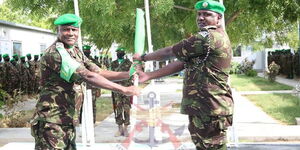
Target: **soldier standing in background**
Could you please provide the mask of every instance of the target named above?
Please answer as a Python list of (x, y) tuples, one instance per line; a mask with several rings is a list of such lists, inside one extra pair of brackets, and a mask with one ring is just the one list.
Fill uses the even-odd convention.
[(27, 58), (27, 62), (30, 74), (31, 74), (30, 76), (31, 78), (29, 84), (29, 88), (28, 90), (29, 94), (33, 94), (34, 93), (35, 81), (35, 77), (36, 79), (35, 74), (35, 66), (33, 60), (32, 62), (32, 57), (30, 53), (29, 52), (26, 56)]
[[(97, 97), (98, 99), (101, 95), (100, 89), (99, 89), (88, 84), (87, 87), (87, 89), (91, 89), (92, 93), (92, 97), (93, 111), (93, 119), (94, 119), (93, 121), (95, 124), (96, 120), (96, 109), (97, 111), (96, 103)], [(91, 50), (90, 52), (91, 46), (87, 45), (84, 45), (83, 47), (83, 51), (86, 57), (88, 58), (95, 64), (99, 67), (101, 67), (96, 63), (99, 63), (95, 61), (90, 54), (91, 54)], [(82, 110), (81, 111), (82, 113)]]
[(33, 59), (34, 67), (34, 77), (35, 75), (34, 82), (34, 86), (35, 84), (34, 89), (34, 93), (38, 93), (39, 86), (40, 76), (40, 66), (39, 55), (34, 55), (34, 61)]
[(11, 84), (9, 80), (10, 80), (9, 68), (10, 68), (11, 63), (9, 62), (10, 58), (8, 54), (5, 54), (2, 56), (4, 61), (3, 64), (3, 75), (4, 73), (3, 78), (3, 90), (5, 90), (6, 92), (10, 92), (9, 91)]
[(31, 79), (31, 75), (29, 71), (29, 69), (26, 64), (25, 56), (21, 56), (20, 59), (21, 60), (20, 63), (20, 71), (21, 75), (20, 76), (21, 90), (26, 94), (28, 94), (28, 90), (30, 81), (29, 79)]
[(154, 79), (175, 73), (185, 69), (185, 74), (183, 83), (183, 96), (181, 104), (181, 113), (188, 115), (189, 120), (189, 124), (188, 128), (193, 142), (195, 145), (197, 150), (223, 150), (227, 149), (226, 144), (226, 135), (227, 127), (232, 125), (233, 106), (233, 99), (231, 90), (228, 84), (229, 71), (232, 53), (231, 44), (226, 32), (222, 27), (222, 19), (225, 9), (224, 5), (216, 1), (210, 0), (203, 0), (196, 3), (195, 8), (197, 11), (197, 15), (196, 22), (200, 31), (191, 36), (174, 45), (157, 50), (152, 53), (140, 55), (134, 55), (134, 60), (146, 61), (153, 60), (158, 61), (176, 57), (178, 60), (156, 71), (144, 73), (140, 72), (139, 77), (140, 82), (144, 82), (150, 79)]
[(13, 97), (17, 95), (20, 91), (20, 66), (18, 62), (13, 58), (10, 61), (11, 65), (12, 63), (11, 68), (11, 74), (10, 74), (12, 79), (12, 81), (11, 79), (13, 89), (11, 90), (13, 91), (12, 94)]
[(21, 91), (21, 84), (20, 79), (21, 81), (20, 77), (21, 78), (20, 66), (19, 55), (18, 54), (14, 54), (13, 57), (13, 58), (16, 63), (15, 65), (14, 65), (17, 71), (17, 75), (18, 81), (17, 82), (19, 83), (15, 83), (18, 85), (15, 85), (19, 87), (16, 87), (17, 91)]
[(10, 58), (8, 54), (4, 54), (3, 56), (4, 60), (4, 71), (5, 75), (4, 80), (4, 90), (6, 90), (8, 94), (11, 94), (9, 95), (13, 96), (14, 84), (13, 82), (15, 78), (14, 73), (15, 73), (14, 68), (14, 67), (10, 61)]
[[(120, 136), (122, 135), (127, 137), (129, 135), (128, 130), (128, 125), (130, 125), (130, 114), (131, 104), (130, 99), (131, 97), (124, 95), (120, 93), (112, 92), (112, 96), (113, 106), (115, 117), (116, 124), (118, 125), (118, 130), (115, 135), (116, 136)], [(123, 48), (119, 48), (116, 50), (117, 54), (117, 60), (113, 61), (111, 64), (111, 70), (114, 71), (129, 71), (130, 67), (131, 67), (132, 63), (129, 59), (124, 59), (125, 53), (125, 49)], [(117, 83), (124, 86), (129, 86), (133, 85), (133, 84), (132, 80), (125, 80), (123, 81), (119, 81), (115, 83)]]

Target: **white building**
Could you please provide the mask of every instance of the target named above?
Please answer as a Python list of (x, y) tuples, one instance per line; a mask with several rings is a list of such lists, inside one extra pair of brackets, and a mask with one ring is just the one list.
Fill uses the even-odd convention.
[(29, 53), (33, 55), (41, 53), (55, 41), (57, 37), (55, 33), (50, 30), (48, 30), (36, 27), (19, 24), (14, 23), (1, 20), (0, 21), (0, 53), (3, 54), (8, 54), (11, 56), (14, 54), (19, 54), (19, 56), (24, 56)]

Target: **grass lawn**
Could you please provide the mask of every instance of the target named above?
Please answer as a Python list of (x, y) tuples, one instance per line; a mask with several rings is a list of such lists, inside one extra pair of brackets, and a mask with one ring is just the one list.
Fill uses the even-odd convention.
[(291, 90), (294, 88), (280, 83), (274, 82), (270, 82), (266, 79), (259, 77), (249, 77), (244, 75), (240, 75), (232, 74), (234, 75), (230, 75), (231, 85), (231, 87), (236, 89), (238, 91), (264, 91), (283, 90)]
[(262, 108), (263, 111), (277, 120), (281, 121), (282, 123), (290, 125), (294, 125), (296, 124), (295, 117), (300, 117), (300, 103), (299, 105), (300, 100), (297, 97), (290, 94), (262, 94), (258, 95), (248, 95), (246, 96), (247, 98), (258, 106)]
[[(20, 127), (30, 127), (29, 122), (33, 115), (34, 111), (35, 110), (27, 110), (29, 111), (16, 112), (8, 118), (4, 120), (4, 116), (1, 116), (0, 119), (0, 128), (4, 128), (13, 127), (11, 128)], [(96, 118), (97, 121), (102, 121), (112, 113), (113, 113), (112, 105), (112, 101), (110, 97), (100, 97), (96, 102), (97, 107)]]
[(107, 117), (112, 113), (113, 113), (112, 102), (112, 101), (111, 97), (101, 97), (97, 99), (96, 104), (97, 109), (96, 116), (96, 121), (101, 121), (105, 119)]

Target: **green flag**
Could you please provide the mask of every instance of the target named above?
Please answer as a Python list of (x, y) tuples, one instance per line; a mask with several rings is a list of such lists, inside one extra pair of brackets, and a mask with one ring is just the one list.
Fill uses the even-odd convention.
[[(136, 10), (136, 25), (135, 32), (134, 49), (135, 53), (142, 54), (144, 53), (145, 39), (145, 23), (144, 14), (145, 14), (143, 10), (138, 8)], [(129, 73), (130, 77), (134, 76), (133, 75), (136, 71), (135, 67), (137, 64), (141, 64), (142, 63), (138, 61), (134, 61), (136, 62), (131, 66)]]
[(135, 53), (143, 54), (144, 53), (145, 39), (145, 23), (144, 14), (145, 14), (143, 10), (139, 8), (137, 8), (136, 11), (136, 21), (135, 36), (134, 47)]

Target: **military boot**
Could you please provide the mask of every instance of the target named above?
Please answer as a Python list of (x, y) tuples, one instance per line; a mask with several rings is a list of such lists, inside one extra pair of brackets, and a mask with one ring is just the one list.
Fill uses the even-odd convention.
[(128, 137), (129, 135), (128, 129), (128, 125), (124, 125), (123, 132), (123, 136)]
[(123, 133), (123, 126), (121, 125), (118, 126), (118, 130), (115, 134), (115, 137), (121, 136)]

